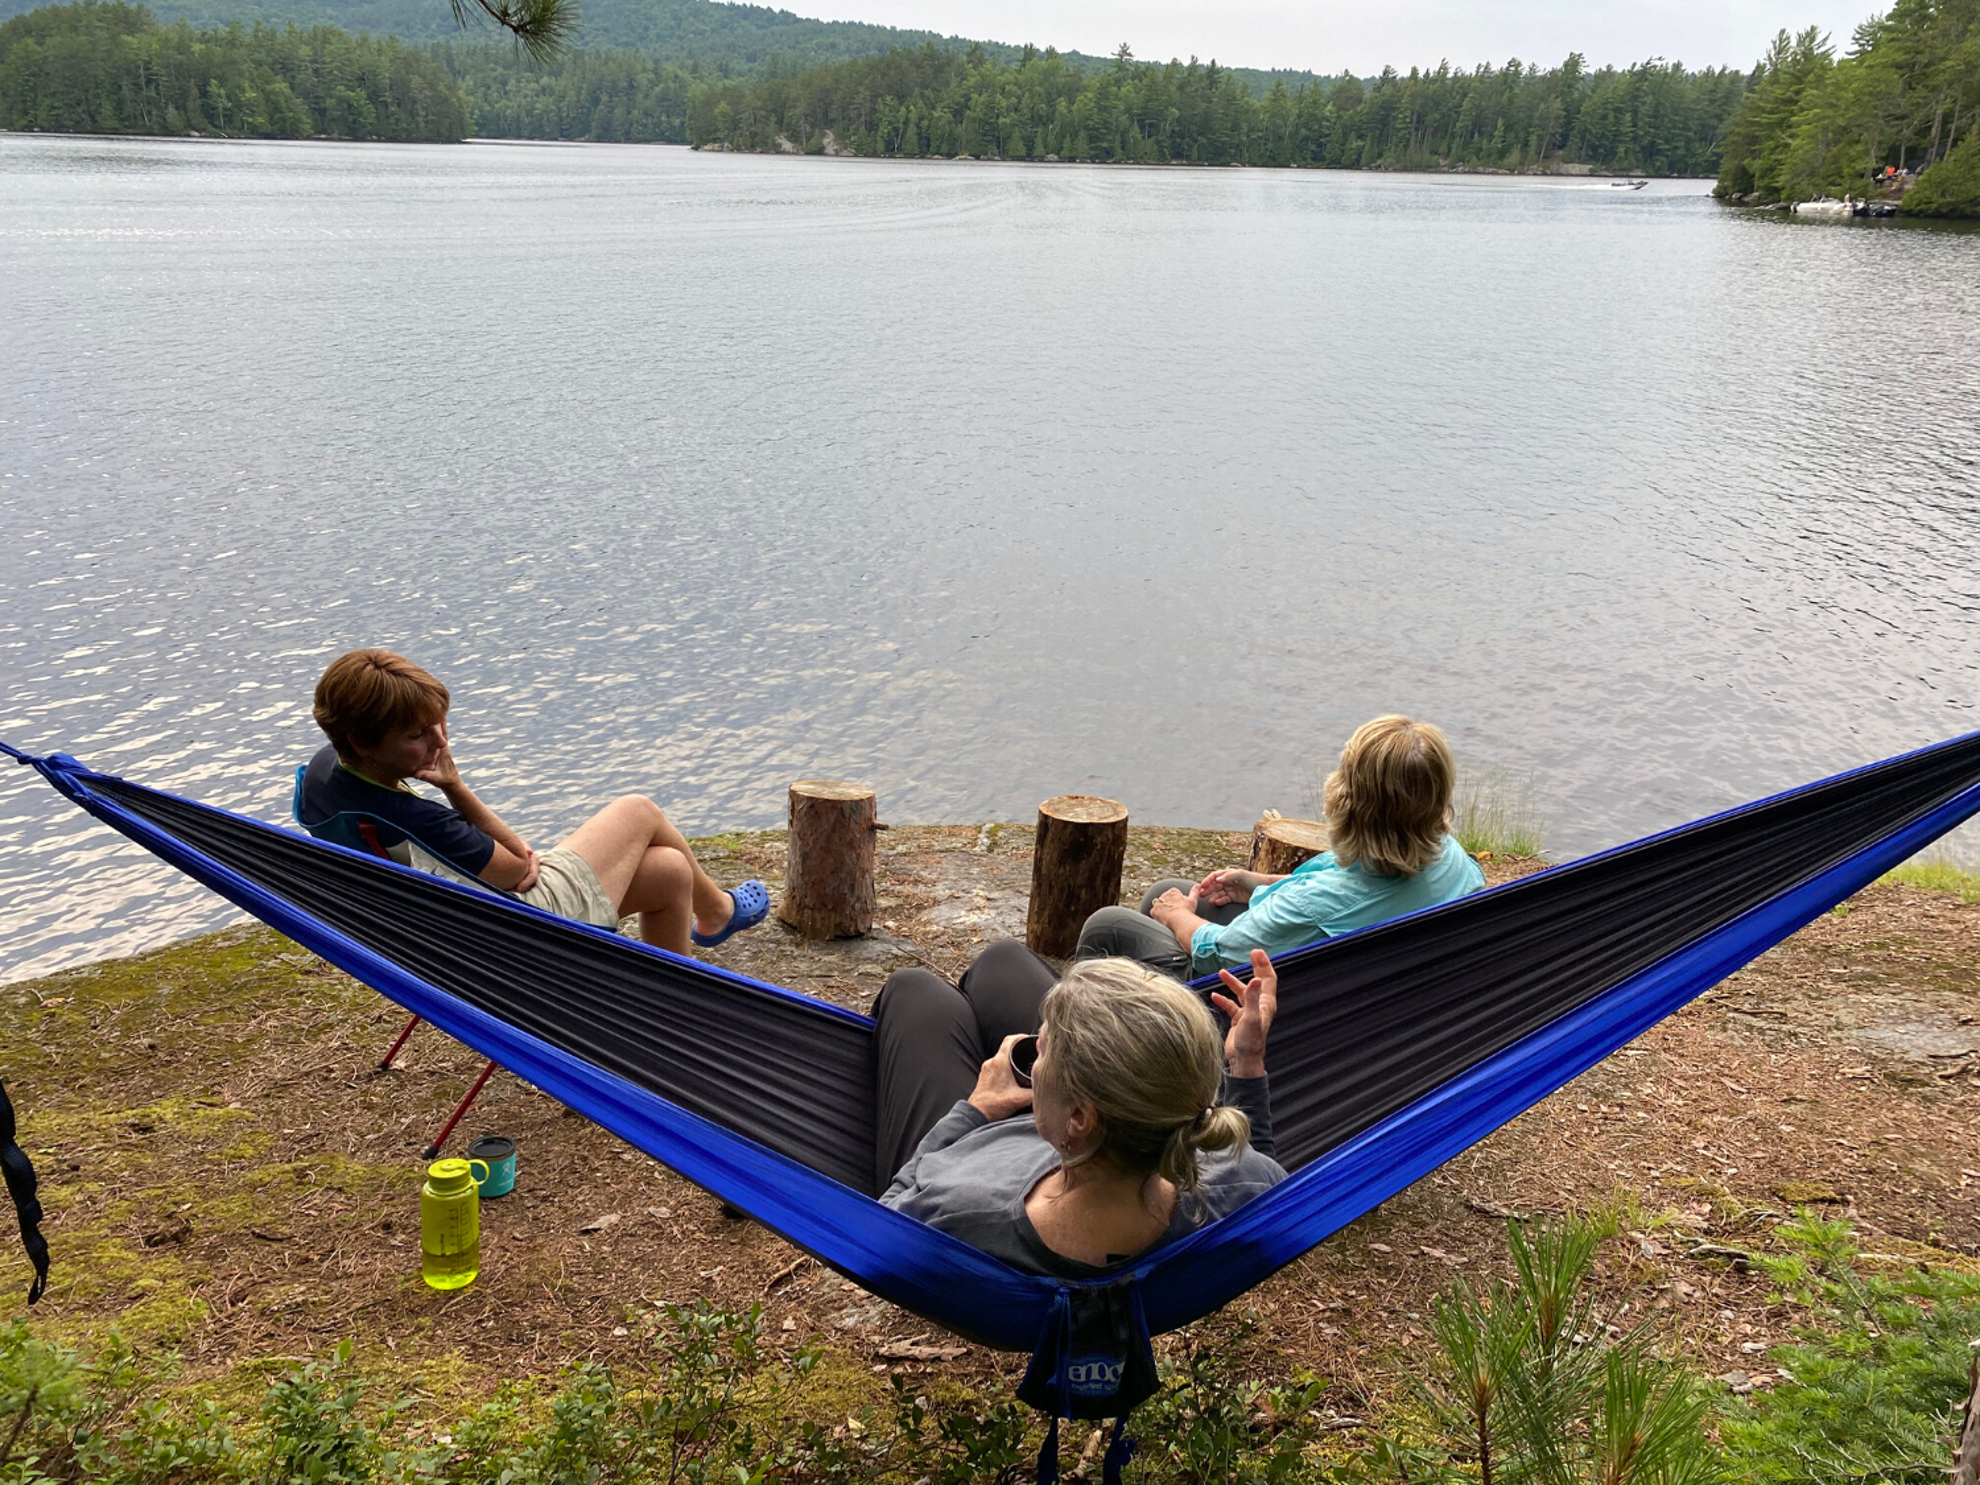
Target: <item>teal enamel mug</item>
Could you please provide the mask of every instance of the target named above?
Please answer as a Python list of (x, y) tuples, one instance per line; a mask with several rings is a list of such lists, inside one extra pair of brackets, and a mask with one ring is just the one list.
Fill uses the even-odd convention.
[(477, 1180), (480, 1197), (484, 1199), (498, 1198), (511, 1192), (515, 1185), (517, 1145), (512, 1139), (498, 1135), (487, 1135), (474, 1140), (468, 1147), (468, 1158), (484, 1162), (487, 1175)]

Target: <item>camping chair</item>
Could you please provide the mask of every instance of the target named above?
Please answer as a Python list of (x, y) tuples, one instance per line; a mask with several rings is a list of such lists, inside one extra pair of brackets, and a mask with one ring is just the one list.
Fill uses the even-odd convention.
[[(392, 859), (372, 820), (340, 815), (315, 828), (305, 827), (314, 836), (387, 860)], [(421, 1154), (424, 1160), (436, 1159), (458, 1123), (475, 1101), (498, 1065), (490, 1059)], [(414, 1013), (377, 1065), (380, 1071), (387, 1073), (423, 1018)], [(304, 769), (298, 767), (292, 814), (302, 824), (300, 806)]]

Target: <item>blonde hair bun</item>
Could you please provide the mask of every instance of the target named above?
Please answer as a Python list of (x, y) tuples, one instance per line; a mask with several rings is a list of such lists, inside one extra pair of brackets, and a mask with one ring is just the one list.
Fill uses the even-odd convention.
[(1250, 1123), (1243, 1111), (1215, 1105), (1223, 1074), (1222, 1039), (1214, 1017), (1201, 999), (1178, 982), (1127, 958), (1106, 958), (1077, 962), (1045, 999), (1042, 1017), (1049, 1027), (1048, 1065), (1058, 1091), (1070, 1101), (1089, 1103), (1099, 1111), (1102, 1127), (1101, 1145), (1078, 1159), (1104, 1154), (1130, 1169), (1152, 1169), (1182, 1191), (1193, 1190), (1200, 1180), (1202, 1154), (1242, 1151), (1249, 1141)]

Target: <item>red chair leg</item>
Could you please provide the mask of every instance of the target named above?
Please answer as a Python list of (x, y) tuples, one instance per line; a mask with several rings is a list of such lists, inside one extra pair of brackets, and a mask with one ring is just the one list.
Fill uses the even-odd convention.
[(380, 1071), (389, 1071), (395, 1058), (405, 1045), (414, 1030), (420, 1023), (421, 1018), (417, 1015), (413, 1015), (403, 1030), (379, 1063)]
[(439, 1156), (441, 1148), (459, 1121), (471, 1106), (496, 1067), (495, 1061), (490, 1060), (460, 1102), (455, 1108), (432, 1142), (422, 1153), (422, 1159), (431, 1160)]

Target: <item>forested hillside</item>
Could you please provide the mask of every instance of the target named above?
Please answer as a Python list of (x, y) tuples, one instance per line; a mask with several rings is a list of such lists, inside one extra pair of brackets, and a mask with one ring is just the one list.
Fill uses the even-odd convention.
[(288, 138), (323, 136), (409, 141), (454, 141), (468, 134), (469, 112), (463, 93), (433, 58), (394, 39), (361, 39), (329, 27), (279, 30), (261, 26), (199, 31), (183, 23), (165, 28), (142, 5), (83, 0), (38, 10), (0, 24), (0, 129), (101, 133), (198, 134)]
[(1028, 50), (1015, 65), (978, 51), (962, 54), (926, 47), (827, 67), (797, 76), (706, 88), (693, 97), (689, 128), (695, 142), (746, 150), (774, 150), (780, 137), (801, 148), (823, 149), (825, 132), (860, 154), (981, 156), (1358, 167), (1520, 169), (1548, 163), (1670, 175), (1715, 174), (1724, 130), (1744, 95), (1746, 76), (1733, 68), (1695, 72), (1660, 61), (1591, 71), (1578, 53), (1552, 70), (1512, 61), (1502, 67), (1452, 68), (1287, 85), (1282, 78), (1262, 98), (1214, 62), (1139, 66), (1125, 51), (1096, 75), (1053, 53)]
[[(583, 0), (578, 40), (584, 46), (629, 48), (663, 54), (677, 62), (699, 61), (728, 72), (748, 71), (779, 57), (792, 65), (808, 66), (941, 39), (933, 33), (846, 22), (821, 22), (761, 5), (715, 3), (711, 0)], [(200, 27), (262, 23), (278, 27), (326, 25), (422, 42), (461, 36), (447, 0), (159, 0), (152, 8), (167, 23), (185, 18)], [(33, 10), (41, 0), (0, 0), (0, 20)], [(481, 24), (467, 34), (484, 39), (497, 33)]]
[[(576, 48), (540, 67), (503, 45), (453, 39), (420, 51), (331, 30), (232, 25), (212, 32), (159, 24), (141, 7), (85, 1), (34, 11), (7, 24), (22, 52), (0, 76), (0, 128), (454, 139), (470, 132), (496, 137), (685, 142), (747, 150), (837, 147), (871, 155), (947, 155), (1336, 167), (1517, 169), (1572, 167), (1675, 175), (1715, 173), (1725, 130), (1745, 91), (1746, 77), (1732, 68), (1694, 72), (1663, 61), (1591, 70), (1577, 53), (1550, 70), (1523, 63), (1337, 79), (1237, 70), (1197, 61), (1141, 64), (1124, 48), (1107, 63), (1056, 52), (937, 40), (800, 71), (781, 41), (856, 46), (909, 33), (801, 20), (787, 12), (699, 0), (584, 0), (586, 17), (638, 14), (657, 27), (655, 50)], [(286, 8), (391, 4), (453, 24), (441, 0), (163, 0), (168, 4)], [(327, 58), (302, 90), (286, 80), (299, 53)]]
[[(675, 67), (724, 76), (786, 75), (824, 64), (929, 44), (958, 53), (979, 45), (987, 55), (1014, 62), (1022, 58), (1023, 46), (863, 23), (820, 21), (764, 5), (706, 0), (578, 0), (579, 19), (572, 50), (630, 50)], [(154, 0), (153, 11), (167, 23), (183, 19), (203, 28), (229, 24), (322, 25), (416, 41), (488, 42), (500, 34), (478, 20), (464, 33), (456, 26), (448, 0)], [(1235, 69), (1244, 85), (1260, 96), (1281, 78), (1295, 85), (1316, 80), (1316, 74), (1297, 70)], [(32, 10), (44, 0), (0, 0), (0, 21)], [(1068, 52), (1069, 63), (1090, 70), (1100, 70), (1105, 60)], [(501, 107), (522, 106), (538, 90), (522, 85)], [(499, 56), (467, 65), (490, 76), (501, 67)]]
[(709, 81), (694, 71), (635, 52), (616, 50), (576, 50), (545, 66), (534, 65), (505, 46), (442, 43), (431, 50), (472, 100), (475, 134), (495, 138), (686, 143), (689, 105), (693, 90)]
[(1817, 29), (1779, 35), (1756, 73), (1752, 90), (1729, 131), (1717, 194), (1757, 203), (1867, 192), (1871, 177), (1888, 166), (1922, 172), (1901, 205), (1907, 214), (1950, 215), (1980, 214), (1980, 0), (1898, 0), (1889, 13), (1857, 28), (1849, 53), (1840, 60)]

